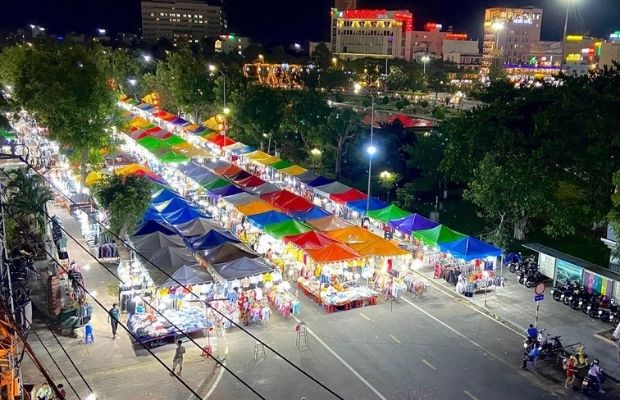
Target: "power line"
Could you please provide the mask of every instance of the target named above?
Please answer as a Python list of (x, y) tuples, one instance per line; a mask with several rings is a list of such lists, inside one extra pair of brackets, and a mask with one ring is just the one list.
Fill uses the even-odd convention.
[[(118, 324), (132, 337), (169, 372), (172, 373), (173, 371), (159, 358), (155, 354), (155, 353), (150, 349), (133, 333), (122, 323), (118, 320)], [(91, 297), (93, 301), (105, 311), (108, 312), (107, 307), (105, 306), (88, 291), (81, 283), (76, 281), (76, 284), (87, 294)], [(202, 397), (192, 388), (179, 376), (173, 373), (174, 378), (178, 380), (198, 399), (202, 400)], [(68, 274), (68, 272), (64, 266), (57, 260), (54, 257), (48, 250), (44, 248), (44, 252), (48, 255), (53, 262), (66, 273)], [(16, 221), (15, 217), (9, 212), (9, 215)], [(1, 168), (0, 171), (4, 172)]]
[[(288, 364), (338, 399), (343, 400), (345, 399), (316, 378), (311, 375), (296, 364), (291, 361), (282, 354), (250, 332), (242, 326), (234, 321), (229, 317), (212, 306), (207, 302), (204, 301), (205, 305), (228, 321), (237, 328), (249, 336), (254, 340), (260, 343), (279, 357)], [(137, 250), (125, 240), (110, 230), (95, 218), (89, 215), (88, 218), (104, 229), (155, 268), (196, 298), (200, 300), (200, 296), (195, 293), (185, 285), (180, 282), (166, 271), (158, 266)], [(64, 197), (69, 200), (72, 204), (77, 206), (78, 204), (60, 190), (46, 177), (38, 171), (29, 163), (23, 160), (33, 171), (45, 180), (49, 185), (55, 189)], [(93, 256), (99, 263), (101, 262)], [(2, 172), (6, 175), (6, 172)]]

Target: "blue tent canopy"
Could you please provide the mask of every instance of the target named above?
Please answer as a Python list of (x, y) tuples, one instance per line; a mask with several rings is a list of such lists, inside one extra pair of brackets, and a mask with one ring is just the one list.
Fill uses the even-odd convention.
[(176, 192), (172, 190), (167, 188), (163, 188), (157, 192), (152, 196), (152, 198), (151, 202), (155, 204), (164, 202), (165, 201), (172, 199), (176, 197), (182, 197), (181, 195)]
[(241, 154), (246, 154), (252, 152), (256, 150), (254, 147), (247, 145), (244, 147), (242, 147), (235, 149), (232, 150), (232, 153), (240, 155)]
[(326, 185), (330, 183), (334, 182), (334, 180), (327, 178), (323, 176), (319, 176), (306, 183), (309, 186), (314, 187)]
[(466, 237), (455, 241), (446, 243), (439, 243), (440, 250), (444, 252), (448, 252), (454, 257), (463, 259), (467, 261), (501, 255), (501, 250), (495, 246), (471, 237)]
[(410, 235), (414, 231), (430, 229), (437, 227), (439, 224), (416, 213), (397, 220), (390, 221), (389, 225), (394, 228), (405, 234)]
[[(346, 203), (346, 206), (352, 210), (356, 211), (360, 213), (365, 213), (367, 209), (367, 199), (362, 199), (353, 201)], [(388, 204), (377, 198), (371, 196), (369, 204), (368, 210), (377, 210), (382, 209), (388, 206)]]
[(291, 218), (285, 214), (275, 211), (268, 211), (268, 212), (252, 215), (246, 218), (253, 224), (261, 228), (267, 225), (291, 220)]
[(141, 222), (152, 221), (150, 220), (157, 221), (165, 221), (165, 217), (155, 209), (153, 208), (149, 208), (143, 215), (141, 219)]
[(327, 216), (331, 215), (330, 213), (321, 208), (317, 206), (313, 206), (313, 207), (306, 211), (296, 212), (290, 213), (291, 216), (300, 220), (303, 221), (321, 218)]
[(167, 222), (173, 225), (180, 224), (191, 221), (198, 218), (211, 218), (208, 214), (196, 208), (187, 206), (188, 207), (169, 213), (163, 214)]
[(155, 232), (160, 232), (166, 235), (173, 235), (177, 233), (173, 227), (169, 224), (163, 221), (159, 221), (149, 220), (139, 225), (136, 230), (133, 236), (139, 236), (144, 235)]
[(244, 190), (239, 188), (239, 187), (232, 185), (228, 185), (230, 186), (219, 187), (221, 188), (210, 189), (208, 190), (211, 195), (217, 197), (222, 197), (231, 196), (240, 193), (244, 192)]
[(225, 230), (221, 229), (213, 229), (205, 234), (195, 238), (189, 241), (188, 245), (193, 251), (206, 250), (219, 246), (221, 244), (228, 242), (240, 243), (241, 241), (229, 232)]
[(166, 201), (154, 204), (154, 208), (161, 213), (164, 214), (170, 213), (190, 206), (187, 200), (179, 197), (175, 197)]

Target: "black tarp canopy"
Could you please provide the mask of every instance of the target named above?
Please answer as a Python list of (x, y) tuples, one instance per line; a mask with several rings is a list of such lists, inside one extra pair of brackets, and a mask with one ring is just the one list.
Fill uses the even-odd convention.
[(198, 253), (210, 264), (217, 264), (229, 262), (243, 257), (252, 258), (258, 257), (258, 255), (245, 245), (241, 243), (227, 242), (213, 248)]
[(143, 256), (149, 258), (155, 253), (165, 247), (171, 247), (184, 248), (186, 247), (182, 237), (176, 234), (168, 235), (158, 231), (144, 235), (132, 237), (132, 242), (136, 250)]
[(226, 280), (233, 280), (273, 271), (273, 268), (260, 258), (254, 258), (242, 257), (230, 262), (211, 265), (216, 272), (216, 273)]
[(172, 278), (168, 278), (165, 282), (157, 286), (166, 287), (173, 287), (181, 285), (184, 286), (196, 284), (207, 283), (213, 282), (213, 278), (210, 273), (205, 270), (204, 268), (197, 264), (191, 265), (184, 265), (179, 268), (172, 274)]

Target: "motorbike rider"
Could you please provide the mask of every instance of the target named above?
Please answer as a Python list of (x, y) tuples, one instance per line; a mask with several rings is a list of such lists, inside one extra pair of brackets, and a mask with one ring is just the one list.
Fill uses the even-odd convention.
[(594, 359), (589, 370), (588, 371), (588, 376), (591, 380), (592, 382), (596, 383), (599, 393), (604, 393), (604, 391), (602, 387), (602, 371), (599, 366), (599, 361), (598, 359)]
[(538, 340), (538, 329), (532, 324), (530, 324), (529, 327), (526, 332), (527, 334), (528, 339), (530, 339), (530, 341)]

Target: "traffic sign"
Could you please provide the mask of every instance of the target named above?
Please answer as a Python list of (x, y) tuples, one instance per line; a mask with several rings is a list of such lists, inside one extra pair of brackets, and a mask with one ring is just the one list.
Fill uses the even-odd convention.
[(540, 295), (535, 295), (534, 297), (534, 301), (539, 302), (539, 301), (543, 301), (544, 299), (544, 295), (542, 294), (538, 294)]
[(545, 286), (544, 283), (539, 283), (535, 286), (534, 291), (536, 295), (541, 295), (543, 294), (545, 290)]

